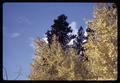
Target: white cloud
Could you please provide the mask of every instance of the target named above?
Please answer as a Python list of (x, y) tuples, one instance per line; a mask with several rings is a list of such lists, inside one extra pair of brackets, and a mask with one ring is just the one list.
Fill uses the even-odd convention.
[(30, 25), (31, 24), (30, 20), (26, 17), (24, 16), (22, 16), (18, 18), (18, 23), (24, 23)]
[[(75, 34), (76, 36), (78, 31), (77, 27), (77, 24), (74, 20), (73, 22), (71, 22), (69, 26), (71, 26), (71, 27), (73, 30), (74, 31), (70, 34)], [(73, 45), (73, 41), (75, 41), (75, 38), (71, 40), (67, 45)], [(87, 32), (85, 31), (84, 35), (87, 36)], [(86, 40), (82, 41), (84, 42), (88, 41)]]
[[(68, 34), (70, 35), (70, 34), (74, 35), (72, 34), (77, 35), (78, 29), (77, 28), (77, 24), (74, 20), (73, 22), (71, 22), (69, 26), (71, 26), (72, 31), (73, 29), (72, 33)], [(71, 40), (67, 45), (72, 45), (74, 40), (75, 40), (75, 38)]]
[(16, 32), (14, 33), (12, 33), (11, 38), (15, 38), (21, 35), (19, 34), (21, 33)]
[(84, 35), (87, 36), (87, 32), (85, 31)]
[(71, 34), (76, 34), (77, 36), (77, 31), (78, 31), (77, 27), (77, 23), (74, 21), (72, 22), (71, 22), (69, 26), (71, 26), (72, 30), (73, 30)]
[(43, 38), (42, 38), (47, 44), (48, 42), (46, 37), (45, 37)]
[(43, 40), (47, 43), (48, 43), (46, 35), (44, 34), (43, 38), (41, 39)]

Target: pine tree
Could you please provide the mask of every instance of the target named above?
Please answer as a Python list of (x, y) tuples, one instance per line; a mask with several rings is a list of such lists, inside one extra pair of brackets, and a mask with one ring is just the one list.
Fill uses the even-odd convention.
[(88, 59), (84, 57), (86, 56), (84, 54), (85, 50), (83, 46), (83, 44), (86, 44), (82, 41), (86, 40), (86, 38), (84, 34), (85, 33), (82, 26), (79, 28), (77, 35), (78, 33), (78, 36), (77, 36), (75, 41), (73, 41), (73, 46), (77, 51), (77, 55), (79, 55), (82, 61), (83, 58), (83, 60)]
[(69, 28), (69, 23), (66, 21), (67, 17), (67, 15), (66, 17), (63, 13), (62, 15), (58, 16), (58, 18), (54, 20), (54, 24), (50, 27), (52, 27), (52, 29), (47, 31), (46, 33), (48, 42), (49, 44), (49, 48), (52, 43), (52, 39), (53, 35), (56, 35), (58, 38), (58, 40), (63, 48), (65, 48), (67, 44), (71, 39), (75, 37), (74, 35), (69, 35), (67, 34), (72, 32), (72, 30), (70, 26)]
[(100, 80), (116, 80), (117, 78), (117, 10), (115, 6), (114, 8), (112, 4), (101, 4), (97, 6), (94, 12), (94, 14), (95, 18), (90, 22), (88, 24), (88, 28), (87, 30), (89, 38), (88, 39), (88, 43), (87, 43), (83, 46), (86, 47), (87, 50), (85, 52), (89, 60), (88, 64), (86, 65), (89, 65), (88, 68), (89, 69), (92, 76), (90, 77), (94, 77), (91, 79)]

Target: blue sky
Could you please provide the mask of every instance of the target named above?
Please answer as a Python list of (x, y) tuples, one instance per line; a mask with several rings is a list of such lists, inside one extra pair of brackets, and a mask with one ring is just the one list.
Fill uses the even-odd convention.
[[(33, 40), (37, 38), (37, 37), (44, 38), (45, 38), (45, 34), (44, 34), (50, 27), (53, 23), (53, 20), (58, 16), (61, 14), (65, 14), (68, 18), (67, 20), (75, 31), (77, 29), (81, 26), (85, 27), (84, 17), (86, 17), (89, 19), (91, 19), (92, 18), (93, 10), (94, 3), (4, 3), (3, 6), (3, 66), (6, 68), (9, 80), (14, 80), (17, 75), (19, 71), (20, 68), (22, 70), (21, 74), (17, 80), (27, 80), (27, 78), (31, 71), (31, 64), (33, 60), (35, 47), (34, 48)], [(4, 74), (4, 70), (3, 72), (3, 76), (5, 80), (6, 79)]]

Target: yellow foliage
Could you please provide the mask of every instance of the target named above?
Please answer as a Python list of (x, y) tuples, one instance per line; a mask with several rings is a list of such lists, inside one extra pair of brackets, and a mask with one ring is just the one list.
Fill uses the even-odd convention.
[[(116, 80), (117, 78), (117, 25), (116, 21), (117, 23), (117, 18), (113, 18), (111, 17), (115, 17), (114, 16), (112, 12), (117, 9), (116, 8), (114, 9), (108, 9), (107, 6), (109, 5), (105, 4), (107, 5), (100, 8), (101, 9), (96, 9), (95, 14), (96, 14), (96, 18), (94, 18), (92, 22), (88, 24), (89, 28), (94, 29), (96, 31), (97, 35), (98, 38), (99, 36), (99, 41), (94, 40), (96, 39), (91, 39), (92, 37), (91, 33), (87, 33), (91, 36), (89, 37), (91, 41), (87, 41), (89, 42), (84, 46), (87, 48), (86, 52), (85, 52), (88, 57), (90, 61), (91, 62), (87, 64), (91, 64), (88, 67), (91, 72), (92, 72), (94, 76), (95, 77), (91, 79), (98, 80)], [(112, 22), (110, 25), (109, 21), (113, 21)], [(116, 16), (117, 17), (117, 13)], [(96, 41), (96, 45), (95, 43)]]
[[(47, 44), (39, 39), (35, 40), (37, 41), (36, 43), (37, 47), (36, 49), (36, 53), (35, 53), (37, 57), (35, 59), (32, 65), (32, 72), (30, 76), (29, 77), (30, 80), (81, 80), (85, 78), (85, 76), (80, 74), (84, 74), (80, 71), (82, 71), (86, 72), (87, 71), (84, 66), (82, 69), (82, 64), (80, 63), (82, 63), (79, 59), (78, 55), (76, 55), (76, 53), (75, 49), (71, 48), (67, 49), (69, 50), (69, 53), (65, 53), (61, 46), (59, 42), (57, 42), (57, 38), (55, 35), (53, 38), (53, 42), (50, 48), (47, 45)], [(40, 44), (41, 43), (43, 44)]]
[(76, 54), (76, 50), (72, 48), (68, 48), (69, 52), (67, 54), (62, 48), (62, 47), (58, 41), (57, 42), (58, 38), (54, 35), (53, 40), (52, 38), (53, 41), (50, 48), (49, 47), (46, 43), (38, 38), (35, 42), (36, 47), (35, 54), (36, 57), (32, 65), (32, 71), (29, 77), (30, 80), (116, 80), (117, 78), (117, 15), (115, 12), (116, 8), (114, 8), (108, 9), (108, 6), (104, 4), (103, 7), (99, 8), (96, 8), (94, 12), (95, 17), (92, 22), (91, 21), (88, 25), (88, 27), (96, 31), (93, 33), (88, 33), (89, 37), (88, 42), (83, 46), (87, 49), (85, 52), (85, 56), (89, 58), (87, 59), (89, 60), (81, 61), (79, 56)]

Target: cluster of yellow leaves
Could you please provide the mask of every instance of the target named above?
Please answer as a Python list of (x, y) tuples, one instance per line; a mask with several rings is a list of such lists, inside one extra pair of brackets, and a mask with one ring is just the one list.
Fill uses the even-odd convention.
[(97, 37), (95, 38), (92, 37), (94, 36), (90, 34), (92, 33), (88, 33), (90, 39), (89, 39), (87, 44), (84, 46), (89, 50), (85, 50), (87, 51), (85, 52), (88, 57), (90, 61), (91, 62), (87, 64), (90, 64), (88, 68), (90, 68), (90, 71), (93, 73), (94, 77), (93, 79), (96, 80), (116, 80), (117, 78), (117, 11), (115, 14), (114, 11), (118, 9), (114, 8), (108, 8), (107, 3), (105, 7), (104, 5), (99, 9), (96, 8), (95, 13), (95, 17), (92, 21), (92, 22), (88, 24), (89, 28), (93, 29), (93, 31), (94, 29), (96, 34), (93, 35)]
[[(72, 48), (68, 49), (70, 51), (67, 53), (65, 53), (61, 46), (59, 42), (57, 42), (57, 37), (55, 36), (54, 35), (52, 44), (50, 48), (48, 46), (45, 42), (40, 40), (41, 39), (38, 39), (34, 42), (36, 42), (36, 54), (35, 52), (36, 57), (32, 65), (32, 72), (30, 76), (29, 77), (30, 80), (81, 80), (85, 78), (86, 76), (86, 74), (85, 74), (87, 70), (85, 68), (83, 64), (82, 66), (82, 62), (79, 59), (78, 55), (76, 55), (75, 49)], [(81, 73), (82, 72), (84, 73)]]

